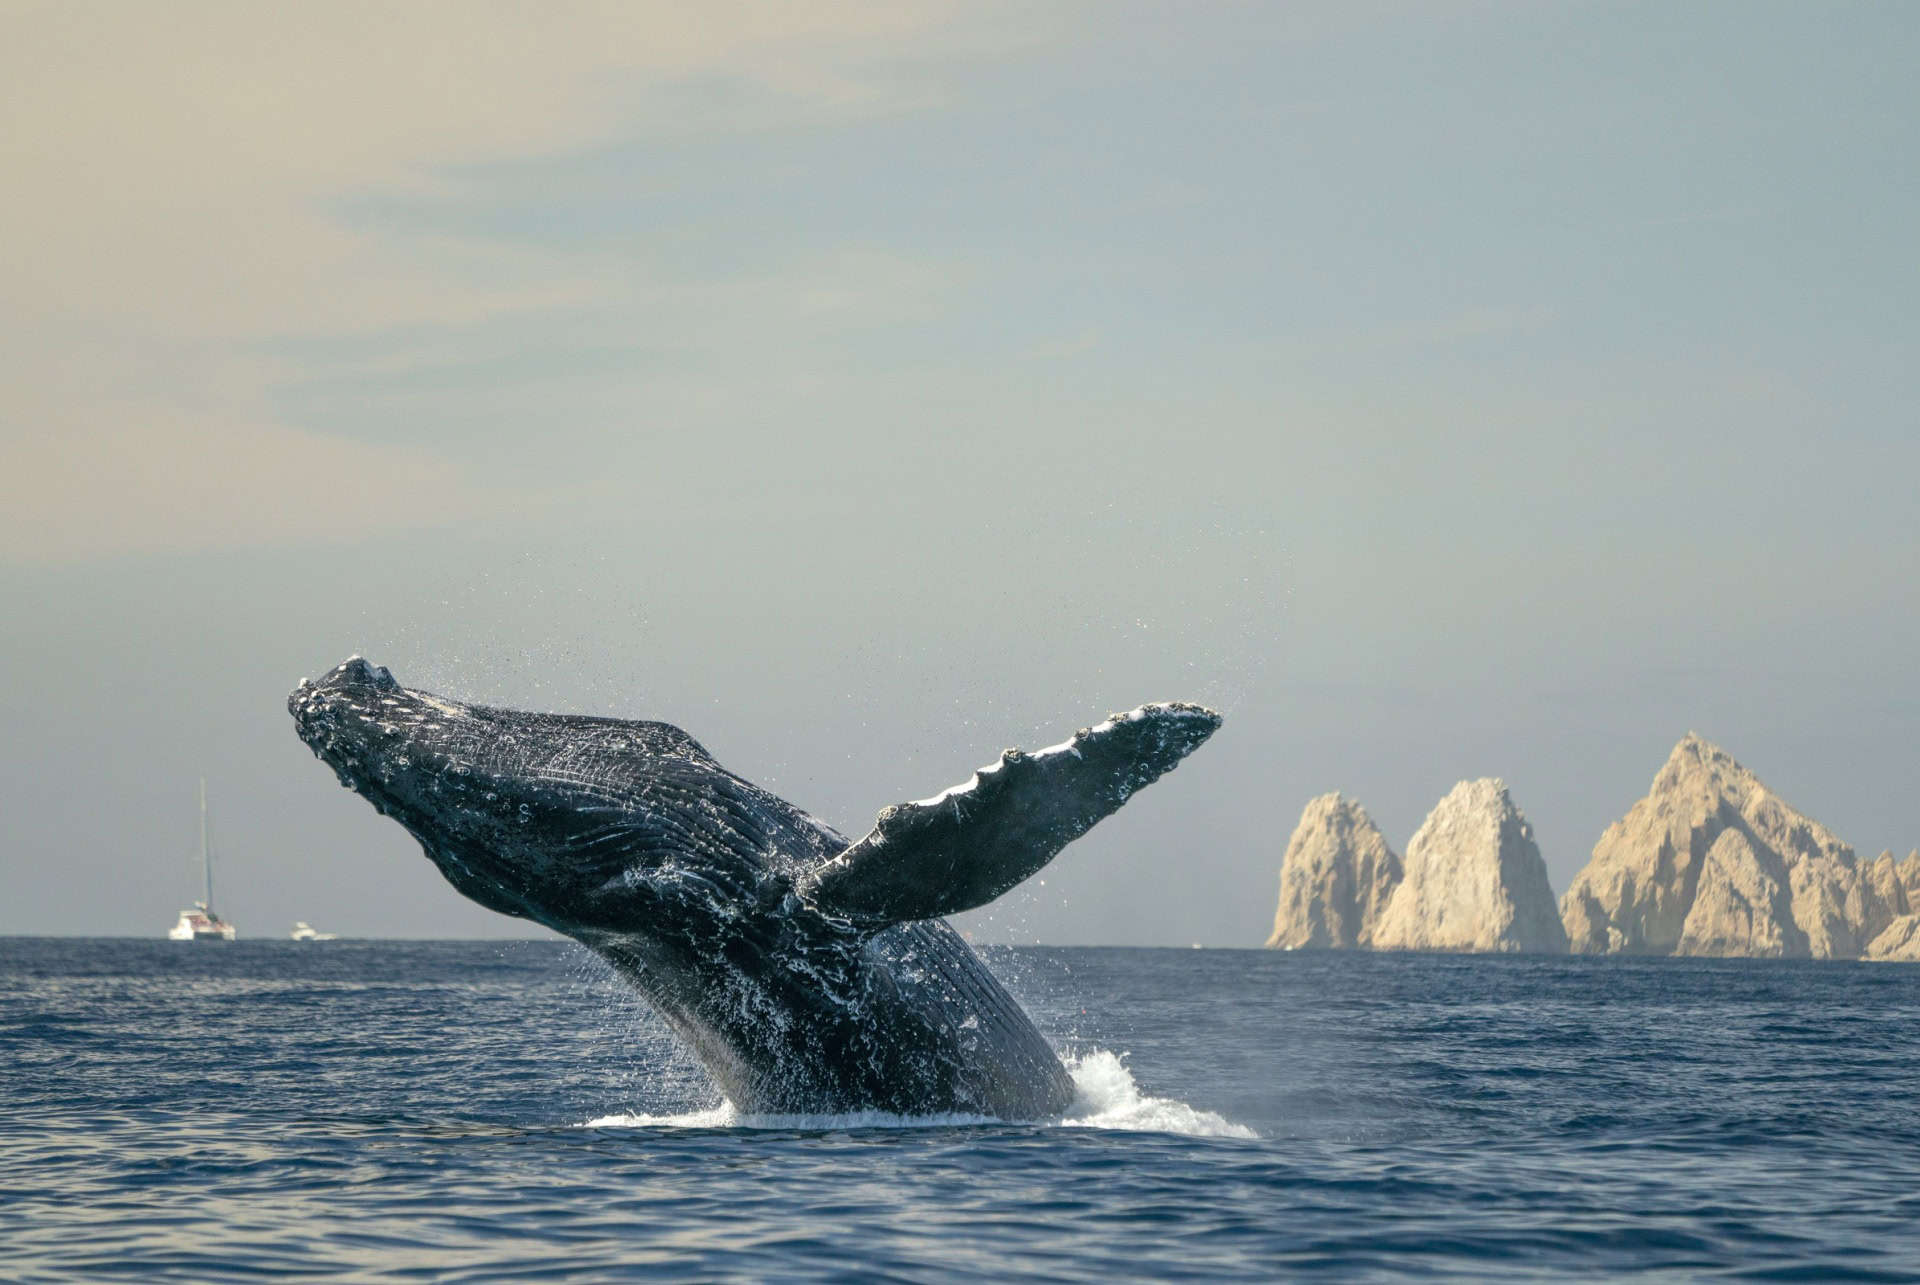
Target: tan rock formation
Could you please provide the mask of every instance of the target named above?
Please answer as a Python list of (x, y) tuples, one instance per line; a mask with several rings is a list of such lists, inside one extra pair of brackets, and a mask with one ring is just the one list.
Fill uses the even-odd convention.
[(1920, 913), (1920, 848), (1909, 854), (1907, 858), (1897, 864), (1896, 868), (1911, 907), (1916, 913)]
[(1911, 913), (1897, 918), (1869, 944), (1864, 957), (1870, 960), (1886, 962), (1920, 962), (1920, 913)]
[(1402, 863), (1361, 805), (1333, 792), (1308, 802), (1281, 862), (1279, 902), (1268, 947), (1289, 949), (1370, 947), (1376, 922), (1402, 873)]
[(1530, 824), (1512, 802), (1503, 783), (1495, 778), (1460, 783), (1433, 810), (1409, 844), (1403, 877), (1374, 930), (1375, 949), (1417, 949), (1474, 952), (1566, 952), (1567, 942)]
[(1860, 934), (1863, 941), (1872, 943), (1893, 920), (1920, 909), (1915, 898), (1908, 895), (1900, 876), (1900, 870), (1891, 852), (1887, 849), (1864, 868), (1864, 880), (1871, 891)]
[(1805, 936), (1793, 927), (1789, 876), (1777, 853), (1758, 851), (1739, 829), (1722, 830), (1705, 855), (1695, 896), (1674, 953), (1681, 955), (1777, 957), (1806, 955)]
[(1859, 865), (1851, 848), (1818, 823), (1790, 808), (1725, 752), (1691, 732), (1677, 745), (1646, 796), (1605, 832), (1560, 904), (1572, 951), (1579, 953), (1762, 955), (1853, 959), (1900, 912), (1884, 873), (1877, 876)]

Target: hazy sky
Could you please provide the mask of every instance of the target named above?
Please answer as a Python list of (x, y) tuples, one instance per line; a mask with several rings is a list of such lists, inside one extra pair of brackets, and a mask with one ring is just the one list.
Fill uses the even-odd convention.
[(408, 684), (500, 703), (674, 720), (731, 765), (854, 834), (884, 805), (952, 785), (1007, 744), (1040, 745), (1142, 700), (1198, 698), (1228, 714), (1214, 742), (970, 926), (987, 939), (1254, 945), (1271, 922), (1279, 857), (1305, 799), (1335, 787), (1363, 800), (1398, 847), (1456, 779), (1501, 774), (1533, 821), (1557, 890), (1693, 727), (1866, 853), (1920, 845), (1920, 253), (1920, 10), (1905, 4), (764, 5), (85, 5), (64, 1), (0, 9), (0, 817), (0, 932), (161, 934), (195, 889), (195, 778), (210, 780), (224, 909), (247, 936), (283, 935), (296, 917), (350, 935), (521, 935), (541, 931), (472, 906), (296, 741), (282, 702), (293, 682), (362, 651)]

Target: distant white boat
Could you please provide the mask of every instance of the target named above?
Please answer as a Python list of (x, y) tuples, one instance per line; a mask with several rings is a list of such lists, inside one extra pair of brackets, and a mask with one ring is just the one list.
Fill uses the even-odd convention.
[(337, 934), (318, 932), (304, 921), (296, 921), (290, 937), (295, 941), (330, 941), (337, 939)]
[(221, 918), (213, 908), (213, 881), (205, 781), (203, 777), (200, 781), (200, 855), (205, 885), (205, 899), (195, 902), (192, 908), (180, 911), (178, 922), (168, 931), (168, 939), (178, 941), (234, 941), (238, 935), (235, 925)]

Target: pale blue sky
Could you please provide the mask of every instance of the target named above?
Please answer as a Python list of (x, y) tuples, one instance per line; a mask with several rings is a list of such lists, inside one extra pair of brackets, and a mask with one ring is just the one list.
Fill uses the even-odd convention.
[(977, 929), (1017, 940), (1248, 944), (1264, 936), (1285, 839), (1307, 797), (1338, 787), (1365, 801), (1398, 846), (1456, 779), (1502, 774), (1535, 824), (1557, 889), (1692, 727), (1867, 853), (1920, 845), (1915, 724), (1920, 708), (1920, 434), (1915, 405), (1920, 20), (1907, 5), (1131, 5), (732, 11), (696, 21), (671, 6), (564, 7), (533, 27), (505, 8), (351, 19), (190, 6), (180, 32), (59, 5), (15, 15), (14, 160), (30, 195), (3, 224), (0, 587), (5, 594), (0, 931), (158, 933), (189, 891), (194, 776), (211, 778), (231, 911), (247, 935), (280, 934), (297, 917), (340, 932), (424, 935), (522, 931), (457, 899), (392, 826), (340, 791), (290, 734), (284, 690), (356, 650), (450, 695), (677, 720), (730, 764), (855, 831), (883, 804), (951, 785), (1005, 744), (1050, 742), (1112, 709), (1169, 697), (1219, 702), (1227, 729)]

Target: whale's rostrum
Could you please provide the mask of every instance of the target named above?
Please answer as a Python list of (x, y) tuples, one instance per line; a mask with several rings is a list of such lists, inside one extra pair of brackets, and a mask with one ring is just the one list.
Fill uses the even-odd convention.
[(722, 767), (694, 738), (666, 723), (513, 711), (460, 702), (400, 686), (387, 671), (355, 656), (315, 682), (303, 680), (287, 702), (303, 741), (349, 786), (410, 831), (453, 887), (484, 907), (541, 923), (597, 951), (648, 999), (739, 1110), (788, 1113), (966, 1113), (1018, 1119), (1059, 1115), (1072, 1100), (1071, 1080), (1049, 1044), (944, 917), (986, 904), (1040, 869), (1065, 846), (1205, 741), (1220, 716), (1195, 704), (1155, 704), (1117, 715), (1043, 751), (1010, 750), (967, 782), (927, 799), (886, 808), (858, 842)]

